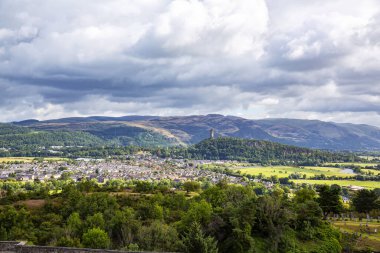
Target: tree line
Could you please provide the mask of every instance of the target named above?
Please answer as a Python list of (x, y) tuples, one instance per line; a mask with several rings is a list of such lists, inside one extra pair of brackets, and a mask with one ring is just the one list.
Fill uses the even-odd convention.
[[(158, 251), (201, 252), (301, 252), (341, 252), (344, 239), (339, 231), (333, 228), (326, 219), (329, 215), (342, 213), (344, 209), (341, 199), (341, 188), (336, 186), (323, 186), (315, 190), (308, 187), (302, 188), (290, 195), (288, 189), (276, 186), (272, 189), (261, 188), (253, 183), (245, 186), (229, 184), (223, 181), (215, 185), (201, 185), (197, 182), (187, 182), (181, 186), (184, 191), (172, 191), (160, 183), (152, 183), (144, 181), (128, 183), (117, 181), (102, 185), (90, 181), (78, 182), (58, 182), (60, 191), (50, 192), (53, 185), (47, 186), (43, 183), (29, 186), (27, 197), (17, 198), (17, 191), (5, 191), (0, 208), (0, 240), (26, 240), (34, 244), (41, 245)], [(374, 191), (360, 191), (353, 200), (353, 206), (357, 211), (366, 213), (379, 208), (378, 193)]]

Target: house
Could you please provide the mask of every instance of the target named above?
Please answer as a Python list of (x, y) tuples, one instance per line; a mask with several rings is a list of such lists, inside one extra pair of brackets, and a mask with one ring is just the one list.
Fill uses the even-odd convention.
[(365, 189), (366, 188), (359, 186), (352, 185), (348, 186), (349, 189), (355, 191), (357, 191)]

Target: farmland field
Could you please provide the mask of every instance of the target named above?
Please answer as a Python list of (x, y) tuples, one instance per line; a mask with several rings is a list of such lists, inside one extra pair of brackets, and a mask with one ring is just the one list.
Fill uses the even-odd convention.
[[(28, 157), (0, 157), (0, 163), (15, 162), (19, 162), (30, 163), (36, 160), (41, 158)], [(66, 158), (52, 157), (45, 157), (47, 158), (42, 158), (45, 161), (65, 161), (70, 160)]]
[(290, 180), (298, 184), (303, 184), (303, 183), (315, 185), (313, 184), (319, 184), (323, 185), (324, 184), (329, 185), (336, 184), (340, 186), (346, 186), (344, 187), (351, 186), (357, 186), (364, 187), (370, 189), (380, 188), (380, 182), (372, 181), (368, 181), (348, 180), (306, 180), (301, 179), (297, 180)]
[(0, 163), (5, 162), (5, 163), (8, 162), (31, 162), (35, 159), (32, 157), (1, 157), (0, 159)]
[(373, 175), (380, 175), (380, 170), (368, 169), (361, 169), (362, 172), (367, 173), (373, 173)]
[(360, 158), (367, 159), (369, 161), (378, 160), (380, 157), (380, 156), (359, 156)]
[(363, 168), (368, 167), (372, 167), (377, 165), (377, 163), (354, 163), (346, 162), (344, 163), (325, 163), (326, 166), (333, 166), (337, 164), (341, 166), (358, 166)]
[[(280, 178), (283, 177), (287, 177), (291, 174), (300, 174), (301, 176), (306, 175), (306, 178), (317, 176), (323, 174), (326, 176), (334, 176), (344, 178), (348, 178), (355, 175), (351, 170), (343, 170), (342, 168), (328, 167), (314, 167), (310, 166), (300, 167), (280, 166), (262, 167), (240, 167), (236, 166), (231, 168), (234, 170), (239, 171), (244, 174), (248, 174), (256, 176), (261, 175), (265, 177), (276, 176)], [(357, 186), (364, 187), (370, 189), (380, 188), (380, 182), (374, 181), (370, 181), (348, 180), (350, 179), (342, 180), (323, 180), (301, 179), (292, 179), (292, 181), (298, 184), (304, 184), (302, 183), (313, 184), (325, 184), (329, 185), (336, 184), (342, 186)], [(380, 171), (369, 169), (362, 169), (363, 172), (371, 172), (375, 175), (379, 175)]]
[(236, 168), (235, 170), (248, 174), (253, 175), (259, 175), (261, 174), (266, 177), (275, 175), (279, 177), (286, 177), (290, 175), (295, 173), (303, 175), (306, 174), (307, 178), (314, 176), (323, 174), (327, 176), (350, 177), (354, 175), (348, 171), (344, 171), (340, 168), (330, 167), (313, 167), (309, 166), (301, 167), (279, 166), (273, 166), (269, 167), (258, 167)]

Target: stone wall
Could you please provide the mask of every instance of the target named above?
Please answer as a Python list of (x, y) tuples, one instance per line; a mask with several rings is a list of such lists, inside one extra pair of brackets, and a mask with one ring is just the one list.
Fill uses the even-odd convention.
[[(97, 249), (72, 248), (60, 247), (55, 247), (35, 246), (21, 246), (17, 245), (15, 249), (15, 253), (104, 253), (128, 253), (124, 251), (105, 250)], [(130, 253), (136, 253), (134, 252), (127, 252)]]
[(0, 251), (15, 251), (16, 246), (18, 245), (20, 246), (25, 244), (24, 242), (12, 241), (0, 241)]
[[(108, 250), (98, 249), (76, 248), (57, 247), (41, 246), (33, 246), (25, 245), (25, 242), (5, 241), (0, 241), (0, 252), (3, 251), (10, 251), (18, 253), (140, 253), (142, 252), (122, 251)], [(155, 253), (153, 252), (144, 252), (147, 253)]]

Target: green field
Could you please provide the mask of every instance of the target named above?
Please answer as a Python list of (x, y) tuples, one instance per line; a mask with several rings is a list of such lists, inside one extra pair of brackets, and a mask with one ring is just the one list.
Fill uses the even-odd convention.
[[(298, 184), (304, 184), (302, 183), (313, 184), (325, 184), (330, 185), (335, 184), (346, 187), (351, 186), (357, 186), (364, 187), (370, 189), (380, 188), (380, 182), (374, 181), (369, 181), (349, 180), (348, 178), (357, 175), (343, 170), (342, 168), (330, 167), (315, 167), (311, 166), (299, 167), (284, 166), (252, 167), (252, 165), (244, 164), (240, 164), (239, 165), (231, 163), (227, 165), (209, 164), (202, 166), (209, 169), (216, 168), (227, 168), (231, 169), (235, 171), (239, 171), (243, 174), (247, 174), (257, 176), (261, 175), (268, 178), (272, 176), (276, 176), (279, 178), (287, 177), (292, 174), (299, 174), (302, 178), (305, 174), (307, 179), (296, 179), (290, 180)], [(328, 177), (333, 176), (344, 178), (347, 179), (341, 180), (313, 180), (308, 178), (316, 176), (323, 174)], [(363, 172), (373, 172), (375, 176), (379, 174), (380, 171), (371, 169), (362, 169)], [(363, 168), (369, 164), (360, 164)]]
[(337, 164), (341, 166), (358, 166), (363, 168), (368, 167), (372, 167), (377, 165), (377, 163), (354, 163), (346, 162), (344, 163), (325, 163), (326, 166), (333, 166)]
[(374, 174), (372, 175), (376, 175), (374, 176), (379, 175), (380, 175), (380, 170), (366, 169), (361, 169), (361, 171), (366, 173), (370, 172)]
[(380, 156), (359, 156), (359, 157), (367, 160), (370, 161), (377, 159), (379, 159), (380, 157)]
[(351, 186), (357, 186), (364, 187), (370, 189), (380, 188), (380, 182), (372, 181), (368, 181), (348, 180), (306, 180), (301, 179), (297, 180), (290, 180), (298, 184), (303, 184), (303, 183), (315, 185), (313, 184), (319, 184), (323, 185), (324, 184), (329, 185), (336, 184), (340, 186), (346, 186), (344, 187)]
[(234, 169), (246, 174), (253, 175), (258, 175), (262, 174), (263, 176), (268, 177), (275, 175), (279, 177), (286, 177), (290, 175), (295, 173), (303, 175), (306, 174), (307, 178), (314, 176), (323, 174), (327, 176), (350, 177), (354, 175), (343, 171), (341, 168), (329, 167), (311, 167), (307, 166), (303, 167), (276, 166), (275, 166), (269, 167), (256, 167), (238, 168)]

